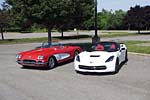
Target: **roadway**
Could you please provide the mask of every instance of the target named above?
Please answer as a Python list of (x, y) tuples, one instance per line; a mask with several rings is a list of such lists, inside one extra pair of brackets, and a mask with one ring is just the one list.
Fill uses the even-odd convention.
[(129, 54), (129, 61), (120, 69), (119, 73), (115, 74), (103, 74), (89, 75), (77, 74), (74, 70), (73, 66), (73, 62), (68, 63), (57, 67), (51, 70), (37, 69), (24, 69), (19, 65), (14, 61), (16, 61), (15, 57), (16, 53), (22, 51), (31, 49), (39, 45), (39, 43), (29, 43), (27, 44), (22, 44), (4, 45), (0, 45), (0, 100), (149, 100), (150, 98), (150, 77), (149, 79), (150, 73), (150, 56), (144, 56)]

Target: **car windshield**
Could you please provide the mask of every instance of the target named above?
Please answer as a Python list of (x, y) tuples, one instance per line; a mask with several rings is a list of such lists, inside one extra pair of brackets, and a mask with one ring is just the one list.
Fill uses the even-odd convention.
[(58, 43), (54, 43), (50, 44), (50, 43), (45, 42), (43, 43), (42, 44), (41, 48), (48, 48), (54, 46), (64, 46), (62, 44)]
[(117, 51), (118, 45), (117, 47), (117, 43), (113, 42), (102, 42), (98, 43), (92, 46), (92, 47), (90, 51), (102, 51), (113, 52)]

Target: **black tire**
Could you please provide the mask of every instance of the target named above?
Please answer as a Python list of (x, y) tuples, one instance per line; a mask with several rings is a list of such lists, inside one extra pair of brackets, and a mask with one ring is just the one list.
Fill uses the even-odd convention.
[(119, 59), (117, 58), (115, 66), (115, 73), (118, 73), (119, 69)]
[(22, 68), (26, 68), (30, 66), (22, 65)]
[(126, 49), (125, 60), (126, 63), (128, 60), (128, 54)]
[(76, 73), (79, 74), (86, 74), (86, 72), (83, 72), (75, 70)]
[(54, 69), (52, 68), (56, 67), (56, 65), (57, 63), (55, 58), (54, 57), (50, 57), (48, 61), (48, 68), (50, 69)]
[(80, 74), (80, 72), (76, 70), (74, 71), (78, 74)]

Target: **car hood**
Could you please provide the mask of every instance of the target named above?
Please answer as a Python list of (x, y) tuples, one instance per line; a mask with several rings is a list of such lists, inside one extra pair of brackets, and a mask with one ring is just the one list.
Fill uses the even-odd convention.
[(105, 63), (105, 62), (108, 58), (112, 56), (116, 56), (116, 53), (114, 52), (110, 52), (100, 51), (86, 52), (86, 51), (79, 54), (80, 58), (80, 62), (84, 64), (90, 63), (88, 64), (92, 63), (96, 63), (94, 64), (101, 63)]
[(55, 48), (43, 48), (39, 49), (36, 49), (24, 52), (19, 53), (24, 57), (25, 57), (25, 58), (29, 56), (36, 57), (40, 55), (40, 56), (44, 56), (48, 54), (50, 55), (52, 53), (56, 51)]

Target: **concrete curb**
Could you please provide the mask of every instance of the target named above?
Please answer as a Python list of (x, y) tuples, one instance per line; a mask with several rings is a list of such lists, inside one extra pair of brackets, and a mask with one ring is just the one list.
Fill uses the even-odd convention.
[(145, 56), (150, 56), (150, 54), (139, 53), (129, 52), (127, 53), (136, 55)]

